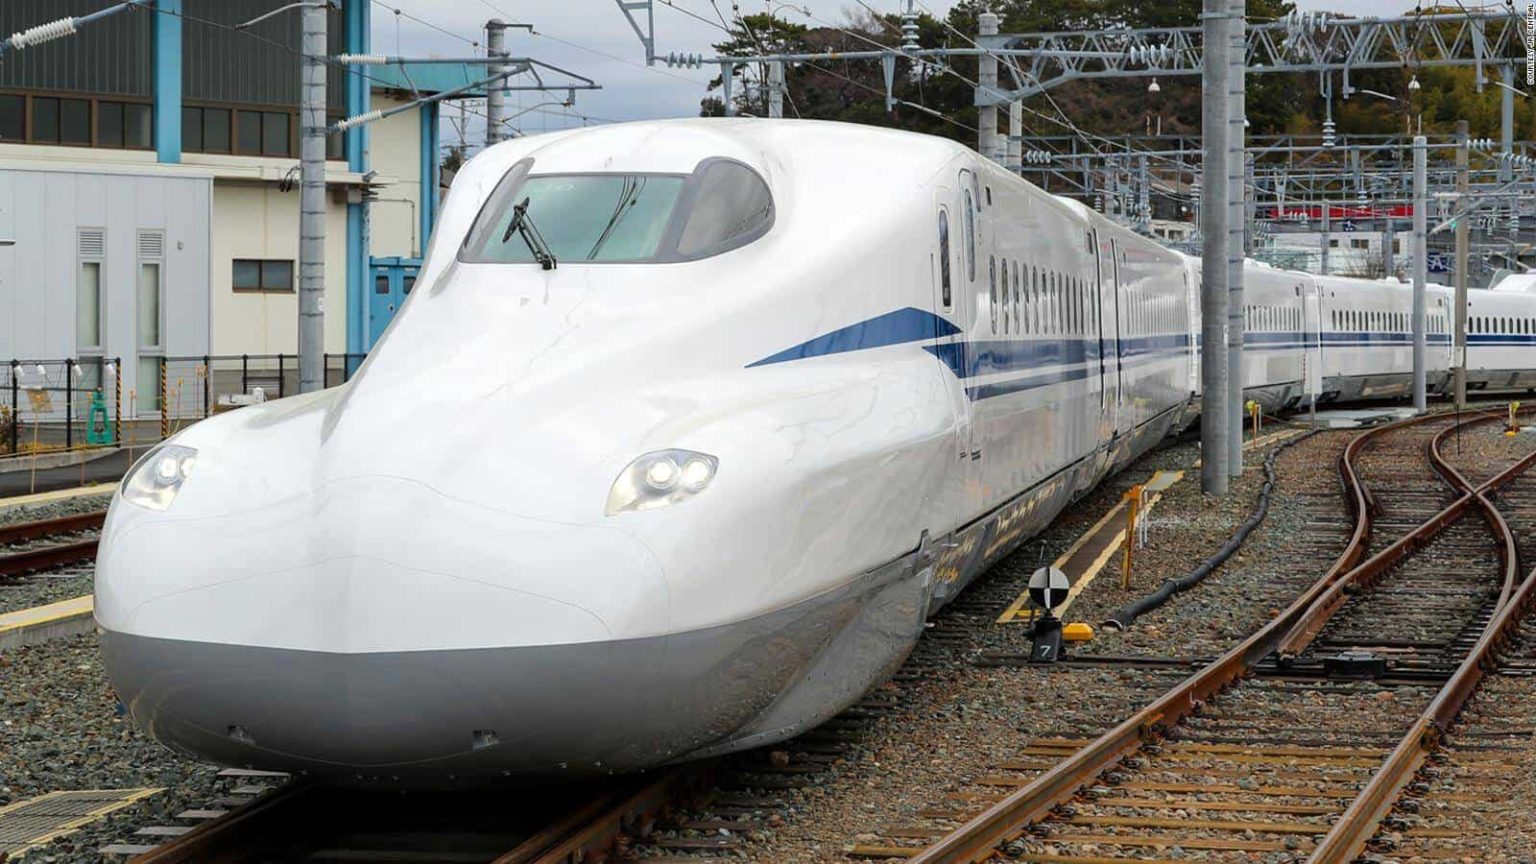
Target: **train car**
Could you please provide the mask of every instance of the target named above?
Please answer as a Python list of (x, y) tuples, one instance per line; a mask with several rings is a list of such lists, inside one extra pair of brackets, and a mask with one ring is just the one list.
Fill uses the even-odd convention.
[[(1364, 280), (1333, 276), (1315, 276), (1321, 307), (1322, 328), (1320, 334), (1325, 401), (1394, 398), (1411, 396), (1413, 374), (1412, 337), (1412, 286), (1392, 279)], [(1447, 384), (1450, 361), (1450, 296), (1441, 286), (1426, 286), (1426, 379), (1429, 392), (1442, 392)]]
[[(805, 731), (853, 702), (904, 659), (928, 616), (1092, 486), (1188, 421), (1197, 397), (1198, 272), (1186, 257), (1036, 187), (949, 140), (860, 126), (737, 118), (630, 123), (520, 138), (485, 150), (457, 174), (411, 297), (348, 385), (216, 416), (184, 430), (136, 463), (115, 496), (99, 546), (95, 610), (109, 676), (133, 719), (171, 747), (217, 762), (301, 773), (330, 782), (433, 786), (629, 770), (767, 744)], [(1292, 399), (1297, 362), (1266, 359), (1253, 392)], [(1294, 276), (1256, 276), (1254, 302), (1283, 311)], [(1369, 353), (1336, 366), (1339, 381), (1375, 376)], [(1359, 309), (1397, 302), (1386, 288), (1360, 287)], [(1344, 303), (1328, 294), (1311, 328)]]
[[(1500, 290), (1468, 290), (1467, 331), (1467, 386), (1469, 390), (1500, 391), (1525, 391), (1536, 389), (1536, 327), (1536, 288), (1523, 279)], [(1508, 282), (1518, 277), (1510, 277), (1503, 281)]]
[(1314, 333), (1309, 330), (1305, 312), (1307, 302), (1316, 296), (1315, 282), (1308, 274), (1278, 269), (1250, 259), (1244, 269), (1244, 392), (1246, 398), (1257, 402), (1265, 412), (1271, 412), (1297, 406), (1319, 391), (1307, 383), (1309, 351), (1314, 365), (1318, 360)]

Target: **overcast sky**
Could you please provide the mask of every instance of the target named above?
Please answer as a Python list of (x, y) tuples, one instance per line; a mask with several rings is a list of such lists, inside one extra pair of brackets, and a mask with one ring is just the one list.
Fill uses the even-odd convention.
[[(514, 123), (526, 133), (564, 128), (585, 123), (696, 115), (712, 70), (671, 69), (662, 64), (646, 68), (643, 48), (613, 0), (373, 0), (373, 51), (411, 56), (459, 56), (476, 50), (470, 42), (483, 42), (484, 23), (491, 17), (534, 26), (537, 36), (522, 30), (508, 30), (511, 53), (533, 57), (596, 80), (603, 90), (577, 93), (574, 109), (538, 105), (564, 96), (528, 93), (511, 96), (512, 112), (531, 108)], [(725, 34), (710, 0), (655, 0), (657, 53), (682, 52), (711, 53), (710, 46)], [(786, 19), (814, 27), (844, 23), (852, 10), (861, 11), (856, 0), (794, 0), (795, 9), (779, 2), (773, 7)], [(1326, 9), (1344, 14), (1390, 16), (1411, 7), (1411, 0), (1299, 0), (1302, 9)], [(469, 105), (463, 134), (470, 143), (484, 142), (484, 123), (479, 106)], [(459, 142), (458, 107), (446, 108), (442, 140), (445, 145)], [(918, 0), (918, 9), (941, 15), (953, 4), (947, 0)], [(899, 0), (864, 0), (871, 8), (884, 12), (899, 12)], [(740, 0), (741, 15), (767, 11), (764, 0)], [(715, 0), (726, 21), (733, 17), (731, 0)]]

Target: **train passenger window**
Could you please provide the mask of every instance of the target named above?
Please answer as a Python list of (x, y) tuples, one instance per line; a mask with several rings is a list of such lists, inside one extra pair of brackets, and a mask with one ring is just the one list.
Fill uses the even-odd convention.
[(990, 300), (989, 304), (992, 329), (992, 333), (997, 333), (999, 328), (997, 274), (995, 256), (989, 256), (989, 294)]
[(1020, 332), (1025, 332), (1025, 317), (1023, 317), (1023, 310), (1018, 304), (1018, 285), (1021, 275), (1018, 271), (1018, 261), (1014, 261), (1014, 331)]
[(1039, 326), (1038, 297), (1038, 288), (1036, 282), (1038, 272), (1036, 268), (1031, 266), (1024, 284), (1025, 296), (1024, 300), (1025, 324), (1025, 332), (1037, 333)]
[(1000, 315), (1002, 322), (1003, 333), (1012, 333), (1011, 321), (1009, 312), (1008, 293), (1009, 289), (1008, 262), (1005, 257), (1001, 263), (1000, 277), (997, 302), (1001, 305)]
[(744, 245), (761, 236), (772, 226), (775, 212), (772, 195), (767, 185), (755, 171), (740, 163), (724, 159), (713, 159), (704, 161), (689, 179), (692, 197), (687, 206), (687, 217), (676, 242), (677, 256), (686, 259), (708, 257)]
[(941, 288), (942, 303), (945, 308), (951, 308), (953, 304), (951, 288), (949, 228), (947, 216), (947, 211), (941, 209), (939, 213), (939, 245)]
[(975, 207), (971, 192), (968, 187), (963, 193), (964, 205), (964, 222), (963, 227), (966, 252), (967, 274), (968, 281), (974, 282), (976, 278), (976, 256)]

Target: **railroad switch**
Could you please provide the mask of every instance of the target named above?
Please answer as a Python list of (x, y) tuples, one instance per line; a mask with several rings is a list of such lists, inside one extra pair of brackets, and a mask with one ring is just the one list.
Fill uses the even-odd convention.
[(1348, 679), (1379, 679), (1387, 675), (1387, 664), (1386, 659), (1368, 651), (1347, 651), (1324, 659), (1324, 668), (1329, 678)]

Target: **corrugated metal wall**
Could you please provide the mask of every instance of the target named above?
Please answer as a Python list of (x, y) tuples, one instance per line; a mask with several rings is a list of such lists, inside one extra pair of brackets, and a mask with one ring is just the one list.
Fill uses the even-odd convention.
[[(184, 0), (183, 49), (183, 88), (185, 101), (297, 107), (299, 90), (300, 9), (292, 9), (239, 32), (232, 27), (288, 4), (288, 0)], [(0, 88), (69, 91), (82, 94), (152, 96), (154, 60), (153, 26), (157, 13), (147, 9), (124, 12), (83, 28), (75, 35), (4, 55), (0, 65)], [(80, 16), (115, 4), (109, 0), (0, 0), (0, 33), (9, 34), (69, 15)], [(345, 111), (344, 72), (334, 66), (328, 73), (328, 103), (332, 114)], [(328, 20), (329, 54), (344, 52), (344, 19), (339, 10), (330, 11)]]
[[(287, 4), (288, 0), (184, 0), (183, 64), (184, 99), (189, 102), (213, 102), (297, 107), (299, 92), (299, 54), (301, 9), (292, 9), (238, 32), (226, 28), (247, 21)], [(333, 66), (328, 75), (327, 97), (331, 112), (342, 112), (345, 106), (344, 73)], [(344, 21), (339, 9), (328, 13), (329, 54), (335, 55), (344, 52)]]
[[(84, 28), (72, 36), (6, 54), (0, 64), (0, 88), (58, 90), (86, 93), (150, 97), (153, 85), (153, 20), (156, 13), (148, 10), (129, 10)], [(107, 0), (0, 0), (0, 34), (7, 35), (67, 16), (81, 16), (116, 4)]]

